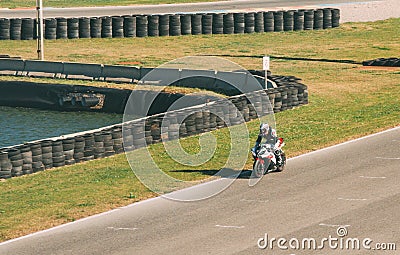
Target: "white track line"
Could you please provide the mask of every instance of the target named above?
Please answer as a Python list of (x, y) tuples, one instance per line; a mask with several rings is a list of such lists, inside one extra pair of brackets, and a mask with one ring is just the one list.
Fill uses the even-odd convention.
[(359, 176), (360, 178), (373, 179), (384, 179), (387, 177), (381, 176)]
[(376, 157), (376, 159), (392, 160), (400, 160), (400, 157), (398, 158), (382, 157)]
[(342, 225), (330, 224), (320, 223), (319, 226), (334, 227), (350, 227), (350, 225)]
[(219, 225), (215, 225), (216, 227), (227, 228), (241, 229), (245, 227), (243, 226), (233, 226)]
[(359, 199), (361, 198), (338, 198), (338, 200), (353, 201), (365, 201), (368, 199), (363, 198)]

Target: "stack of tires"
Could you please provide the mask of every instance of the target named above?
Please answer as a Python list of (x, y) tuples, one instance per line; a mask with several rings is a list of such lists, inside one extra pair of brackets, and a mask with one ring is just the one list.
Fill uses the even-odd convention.
[(90, 22), (91, 22), (90, 18), (82, 17), (80, 18), (79, 19), (79, 38), (90, 38), (91, 36)]
[(56, 39), (66, 39), (68, 38), (67, 27), (67, 19), (65, 18), (56, 18)]
[(90, 32), (91, 38), (101, 38), (102, 36), (102, 19), (98, 17), (94, 17), (90, 18)]
[(49, 19), (45, 19), (45, 27), (44, 38), (50, 40), (58, 39), (57, 38), (57, 19), (53, 18), (47, 18)]
[(0, 151), (0, 179), (7, 179), (12, 177), (12, 170), (13, 166), (12, 166), (11, 162), (8, 157), (8, 152), (6, 151)]
[(124, 33), (124, 37), (129, 37), (127, 38), (136, 37), (136, 17), (134, 16), (124, 16), (124, 21), (123, 25)]
[(202, 34), (202, 15), (200, 14), (192, 14), (191, 17), (191, 21), (192, 35), (198, 35)]
[(361, 63), (365, 66), (381, 66), (396, 67), (400, 67), (400, 58), (379, 58), (377, 59), (364, 61)]
[(17, 18), (15, 19), (11, 19), (10, 24), (10, 39), (13, 40), (21, 40), (22, 21), (22, 20)]
[(160, 27), (159, 20), (159, 16), (157, 15), (151, 15), (149, 16), (148, 17), (148, 36), (159, 36), (159, 25)]

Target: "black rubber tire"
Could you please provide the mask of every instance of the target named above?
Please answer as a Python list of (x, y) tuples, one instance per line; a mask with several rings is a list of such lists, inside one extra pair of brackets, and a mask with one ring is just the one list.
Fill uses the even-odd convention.
[(253, 167), (252, 176), (257, 178), (261, 178), (266, 172), (267, 171), (262, 163), (258, 160), (253, 164)]
[(104, 38), (112, 38), (112, 17), (106, 16), (101, 18), (101, 37)]
[(214, 13), (212, 17), (212, 33), (215, 34), (223, 34), (224, 28), (223, 17), (223, 13)]
[(162, 14), (164, 15), (159, 15), (159, 36), (169, 36), (169, 28), (170, 30), (169, 19), (170, 15), (168, 14)]
[(124, 16), (124, 26), (123, 24), (124, 30), (124, 37), (129, 37), (127, 38), (136, 37), (136, 17), (134, 16)]
[(285, 170), (286, 166), (286, 154), (284, 153), (282, 153), (281, 156), (284, 163), (283, 166), (277, 167), (276, 170), (277, 172), (281, 172)]
[(101, 38), (102, 24), (102, 18), (96, 17), (91, 17), (90, 20), (90, 37), (93, 38)]
[(148, 18), (148, 35), (151, 36), (159, 36), (159, 16), (157, 15), (149, 15)]
[(69, 39), (78, 39), (79, 37), (79, 19), (77, 18), (68, 18), (67, 21), (67, 35)]
[(136, 36), (139, 37), (147, 37), (148, 35), (148, 17), (145, 15), (138, 15), (140, 16), (136, 16)]
[(213, 18), (212, 14), (203, 14), (202, 17), (202, 34), (212, 34), (212, 18)]
[(10, 22), (10, 39), (13, 40), (21, 40), (21, 34), (22, 24), (22, 20), (18, 18), (14, 19), (11, 19)]
[(79, 17), (79, 38), (89, 38), (91, 37), (90, 22), (90, 18), (85, 17), (81, 17), (80, 19)]
[(34, 36), (34, 20), (29, 18), (24, 18), (23, 20), (22, 18), (21, 33), (21, 39), (24, 40), (33, 40)]
[(112, 37), (115, 38), (123, 38), (124, 36), (124, 28), (123, 26), (124, 18), (119, 16), (113, 16), (112, 19)]

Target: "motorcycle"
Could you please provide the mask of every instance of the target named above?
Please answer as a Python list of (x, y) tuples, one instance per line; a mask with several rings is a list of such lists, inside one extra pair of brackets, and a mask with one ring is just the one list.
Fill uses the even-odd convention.
[(253, 168), (253, 176), (257, 178), (261, 178), (266, 173), (274, 171), (281, 172), (285, 169), (286, 163), (286, 157), (285, 152), (281, 149), (285, 144), (283, 138), (279, 138), (275, 145), (265, 143), (261, 145), (258, 152), (251, 151), (254, 159)]

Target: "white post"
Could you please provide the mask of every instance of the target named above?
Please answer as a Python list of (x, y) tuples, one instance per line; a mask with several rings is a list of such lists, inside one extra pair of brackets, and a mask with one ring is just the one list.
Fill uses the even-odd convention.
[(268, 70), (270, 70), (270, 58), (269, 56), (265, 56), (264, 58), (263, 56), (263, 69), (265, 72), (265, 89), (267, 89), (268, 83)]
[(37, 27), (36, 25), (37, 31), (37, 47), (38, 59), (43, 60), (44, 60), (44, 34), (43, 27), (44, 29), (43, 14), (43, 5), (42, 0), (36, 0), (37, 18)]

